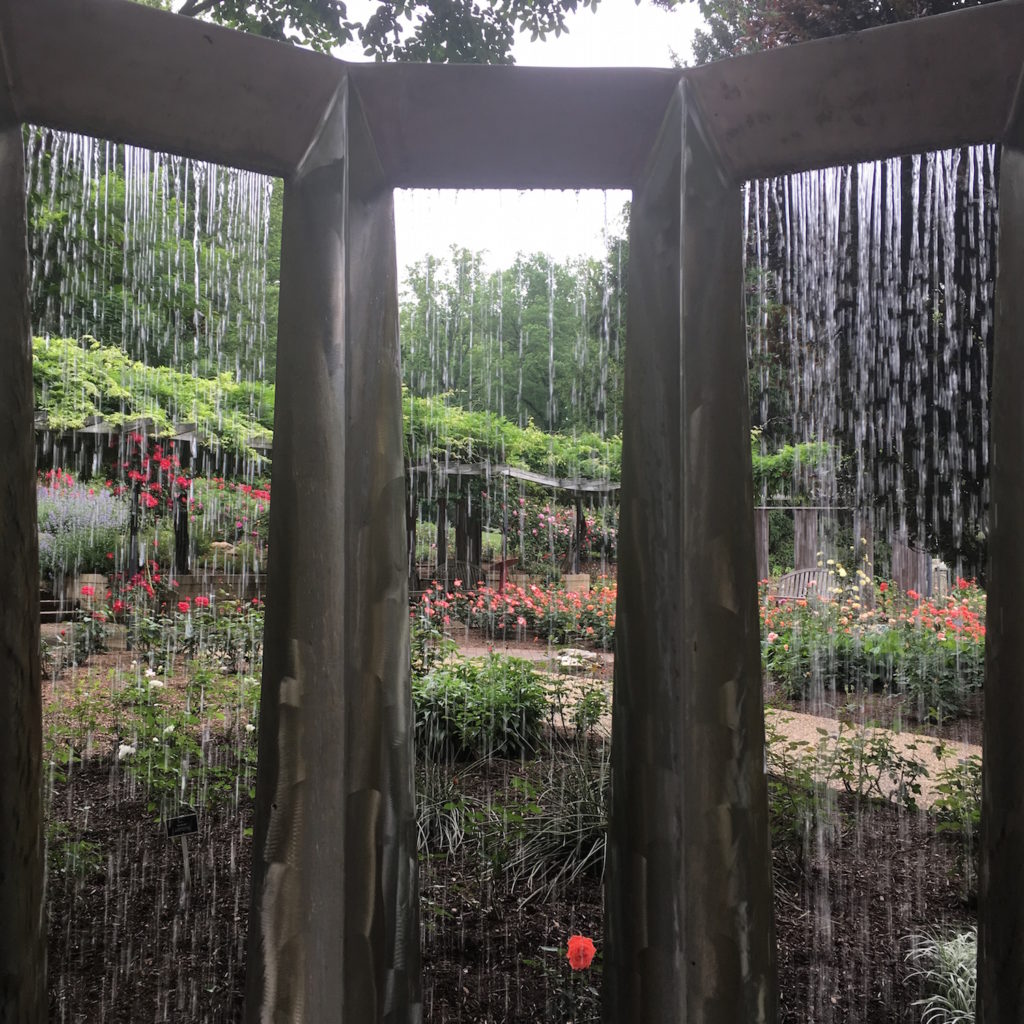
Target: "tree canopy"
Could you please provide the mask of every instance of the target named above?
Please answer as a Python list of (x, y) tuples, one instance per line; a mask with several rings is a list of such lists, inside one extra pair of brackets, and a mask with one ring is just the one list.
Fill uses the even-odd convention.
[(697, 5), (708, 27), (695, 33), (694, 52), (697, 64), (738, 55), (866, 29), (988, 3), (995, 0), (686, 0)]
[(168, 7), (183, 15), (202, 18), (279, 41), (292, 42), (325, 52), (357, 39), (365, 54), (381, 61), (402, 61), (512, 64), (511, 49), (517, 32), (541, 39), (567, 31), (566, 17), (581, 8), (596, 9), (599, 0), (470, 0), (385, 0), (372, 6), (372, 13), (362, 21), (353, 19), (345, 0), (140, 0), (154, 6)]

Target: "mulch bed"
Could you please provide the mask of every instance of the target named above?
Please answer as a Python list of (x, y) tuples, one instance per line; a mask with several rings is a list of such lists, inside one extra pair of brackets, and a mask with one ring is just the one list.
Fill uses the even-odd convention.
[[(184, 894), (181, 842), (165, 838), (143, 798), (117, 763), (94, 760), (54, 781), (49, 822), (49, 942), (50, 1020), (56, 1022), (224, 1022), (241, 1020), (251, 847), (252, 806), (248, 794), (200, 818), (200, 833), (187, 839), (193, 884)], [(776, 853), (775, 876), (782, 1022), (822, 1024), (888, 1024), (919, 1019), (909, 1006), (920, 992), (905, 980), (906, 935), (928, 928), (969, 925), (974, 918), (949, 846), (926, 817), (839, 799), (843, 827), (824, 838), (828, 857), (818, 857), (813, 834), (803, 861), (784, 850)], [(490, 881), (476, 856), (425, 859), (420, 868), (425, 1021), (520, 1023), (561, 1020), (554, 1003), (565, 969), (562, 957), (541, 947), (563, 947), (570, 933), (589, 934), (601, 949), (601, 882), (586, 877), (550, 900), (522, 903), (522, 890), (509, 892), (500, 875)], [(459, 780), (480, 798), (509, 801), (508, 782), (515, 774), (551, 771), (542, 761), (529, 766), (495, 764), (475, 776), (462, 772)]]

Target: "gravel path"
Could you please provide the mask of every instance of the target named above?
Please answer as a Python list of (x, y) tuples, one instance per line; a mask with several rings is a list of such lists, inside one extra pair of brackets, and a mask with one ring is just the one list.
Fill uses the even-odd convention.
[[(944, 740), (918, 733), (869, 727), (825, 717), (768, 708), (766, 712), (766, 723), (777, 744), (801, 743), (808, 746), (796, 749), (810, 751), (828, 738), (827, 752), (831, 753), (841, 731), (846, 737), (854, 734), (887, 738), (899, 754), (925, 764), (929, 778), (921, 778), (920, 805), (929, 807), (937, 797), (937, 775), (941, 770), (973, 755), (981, 756), (981, 747), (964, 742)], [(611, 699), (614, 656), (610, 653), (576, 651), (550, 647), (543, 643), (485, 642), (473, 639), (459, 641), (460, 652), (469, 657), (482, 657), (491, 652), (523, 658), (537, 663), (538, 669), (565, 685), (569, 695), (568, 702), (571, 707), (573, 694), (600, 683)], [(611, 714), (602, 717), (595, 731), (610, 738)], [(559, 664), (567, 655), (581, 666), (567, 674)]]

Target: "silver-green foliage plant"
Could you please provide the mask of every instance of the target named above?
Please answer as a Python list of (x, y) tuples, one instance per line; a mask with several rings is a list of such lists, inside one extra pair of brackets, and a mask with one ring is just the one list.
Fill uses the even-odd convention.
[(976, 1018), (977, 934), (975, 929), (943, 937), (933, 933), (911, 936), (911, 949), (906, 958), (911, 967), (908, 977), (922, 979), (928, 995), (912, 1004), (922, 1010), (921, 1024), (973, 1024)]

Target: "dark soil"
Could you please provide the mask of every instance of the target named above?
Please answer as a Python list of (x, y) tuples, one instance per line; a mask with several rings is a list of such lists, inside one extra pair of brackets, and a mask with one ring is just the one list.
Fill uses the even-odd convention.
[[(200, 833), (186, 839), (192, 884), (184, 889), (181, 842), (166, 838), (136, 785), (114, 761), (93, 760), (54, 780), (48, 830), (50, 1019), (55, 1022), (224, 1022), (241, 1020), (251, 846), (251, 802), (245, 790), (200, 817)], [(949, 842), (936, 835), (933, 820), (881, 806), (854, 805), (840, 799), (833, 818), (838, 827), (823, 831), (821, 852), (816, 841), (776, 850), (775, 875), (782, 1022), (889, 1024), (918, 1019), (909, 1006), (920, 992), (905, 980), (903, 961), (908, 934), (938, 927), (968, 925), (973, 919)], [(563, 998), (592, 1010), (596, 1002), (584, 989), (598, 981), (600, 957), (586, 977), (569, 972), (562, 953), (570, 933), (590, 935), (601, 950), (601, 878), (586, 875), (551, 898), (524, 900), (530, 891), (521, 885), (512, 891), (502, 871), (493, 871), (478, 849), (467, 846), (450, 857), (438, 852), (422, 859), (420, 875), (425, 1021), (519, 1023), (569, 1020)], [(537, 781), (560, 767), (546, 758), (527, 766), (497, 762), (474, 770), (456, 767), (466, 798), (510, 804), (521, 798), (510, 782), (522, 774)], [(585, 1011), (576, 1021), (598, 1019)]]

